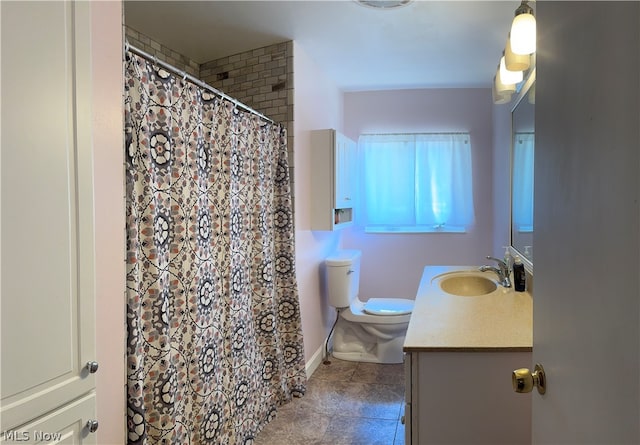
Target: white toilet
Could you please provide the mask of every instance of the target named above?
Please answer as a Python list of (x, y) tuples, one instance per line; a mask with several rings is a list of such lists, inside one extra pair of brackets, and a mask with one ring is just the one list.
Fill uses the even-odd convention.
[(356, 250), (342, 250), (325, 259), (327, 278), (328, 301), (330, 305), (337, 308), (339, 313), (335, 327), (333, 345), (333, 356), (338, 359), (350, 361), (384, 363), (403, 363), (403, 345), (414, 302), (413, 300), (397, 298), (372, 298), (365, 302), (359, 299), (359, 285), (361, 252)]

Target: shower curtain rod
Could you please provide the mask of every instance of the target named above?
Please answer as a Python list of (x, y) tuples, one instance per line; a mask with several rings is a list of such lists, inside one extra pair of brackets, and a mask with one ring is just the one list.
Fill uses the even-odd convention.
[(180, 75), (185, 79), (209, 91), (222, 98), (231, 102), (236, 106), (241, 108), (275, 125), (274, 121), (263, 114), (209, 85), (201, 80), (170, 64), (161, 60), (154, 56), (132, 45), (127, 41), (125, 44), (125, 51), (131, 51), (151, 61), (160, 66)]

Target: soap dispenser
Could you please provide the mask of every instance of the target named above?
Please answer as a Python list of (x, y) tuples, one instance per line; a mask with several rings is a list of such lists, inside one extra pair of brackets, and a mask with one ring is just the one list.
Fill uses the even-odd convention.
[(514, 287), (515, 291), (520, 292), (524, 292), (526, 289), (526, 274), (525, 269), (520, 256), (516, 255), (514, 259), (513, 270), (513, 275)]
[(505, 250), (503, 260), (507, 268), (507, 270), (510, 270), (512, 265), (511, 262), (511, 252), (510, 254), (509, 246), (503, 246), (503, 247)]

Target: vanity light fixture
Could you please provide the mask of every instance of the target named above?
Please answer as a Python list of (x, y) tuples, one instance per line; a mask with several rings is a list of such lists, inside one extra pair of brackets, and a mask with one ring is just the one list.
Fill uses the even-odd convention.
[(512, 94), (516, 91), (517, 87), (524, 79), (524, 72), (531, 69), (535, 62), (536, 38), (536, 23), (532, 8), (529, 4), (529, 0), (522, 0), (521, 5), (516, 9), (514, 19), (506, 43), (493, 83), (493, 98), (495, 104), (502, 104), (510, 102)]
[(512, 23), (510, 36), (512, 51), (516, 54), (525, 55), (532, 54), (536, 49), (536, 20), (533, 13), (533, 8), (528, 4), (528, 0), (522, 0), (521, 6), (516, 9), (514, 19)]

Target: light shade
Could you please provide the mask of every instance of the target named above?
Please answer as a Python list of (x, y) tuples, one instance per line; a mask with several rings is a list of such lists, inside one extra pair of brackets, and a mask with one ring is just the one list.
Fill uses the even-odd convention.
[(501, 80), (505, 84), (517, 84), (523, 80), (523, 71), (511, 71), (506, 68), (505, 56), (503, 56), (500, 61), (499, 72)]
[(531, 57), (528, 53), (527, 55), (516, 54), (512, 51), (511, 44), (511, 39), (510, 34), (506, 43), (504, 57), (505, 55), (505, 65), (507, 70), (512, 71), (525, 71), (529, 69), (531, 62)]
[(500, 66), (498, 65), (496, 73), (494, 77), (493, 88), (493, 97), (494, 103), (499, 104), (507, 103), (511, 101), (512, 94), (516, 91), (516, 85), (504, 83), (501, 78), (500, 71)]
[(510, 102), (512, 96), (512, 92), (502, 90), (499, 93), (498, 88), (497, 75), (493, 77), (492, 95), (494, 104), (504, 104)]
[[(523, 1), (523, 5), (516, 11), (516, 15), (512, 23), (510, 35), (511, 48), (514, 54), (527, 55), (536, 51), (536, 21), (531, 8)], [(529, 11), (527, 12), (519, 12), (521, 11)]]

